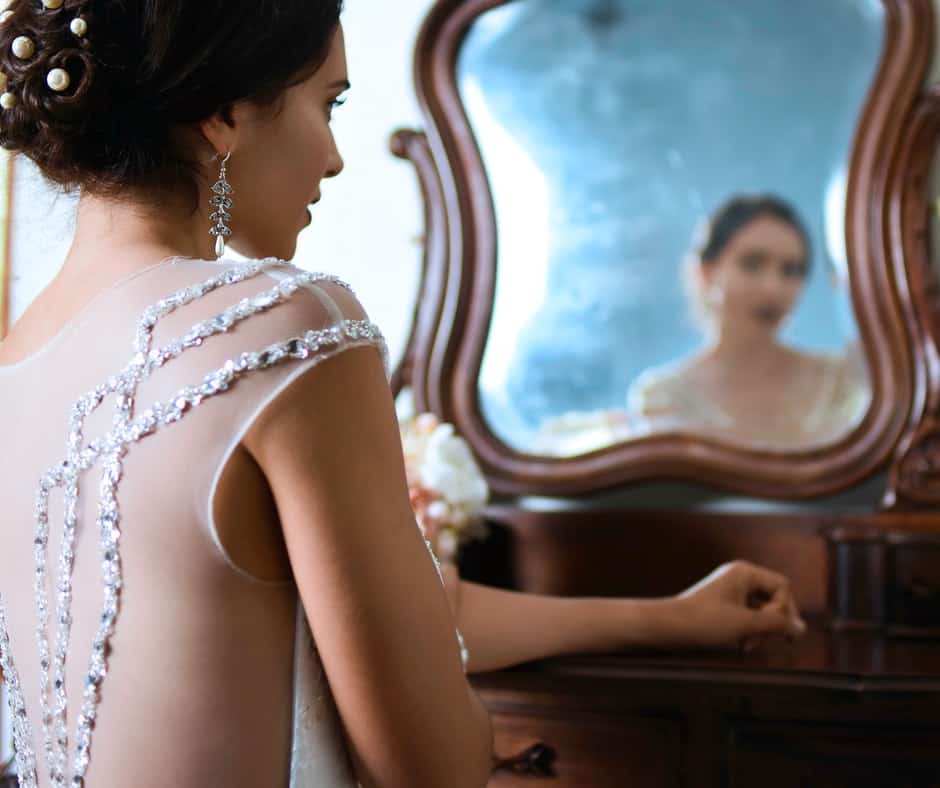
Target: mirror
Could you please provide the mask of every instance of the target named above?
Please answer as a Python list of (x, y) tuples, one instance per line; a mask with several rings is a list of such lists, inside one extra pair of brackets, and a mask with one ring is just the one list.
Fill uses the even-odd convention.
[(479, 380), (480, 408), (494, 435), (519, 452), (550, 456), (575, 456), (623, 441), (661, 433), (689, 434), (740, 447), (786, 452), (816, 448), (844, 438), (863, 419), (872, 398), (852, 304), (845, 236), (845, 196), (853, 136), (881, 55), (886, 14), (879, 0), (847, 0), (738, 3), (730, 0), (512, 0), (479, 16), (460, 49), (457, 71), (460, 93), (487, 170), (498, 234), (496, 297)]

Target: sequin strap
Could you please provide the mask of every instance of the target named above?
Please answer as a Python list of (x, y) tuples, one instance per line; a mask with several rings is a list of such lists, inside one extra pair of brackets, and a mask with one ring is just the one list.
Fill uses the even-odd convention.
[[(467, 672), (469, 661), (469, 651), (467, 648), (465, 640), (460, 630), (456, 628), (455, 632), (462, 666), (465, 673)], [(442, 584), (446, 583), (443, 572), (443, 568), (430, 540), (425, 538), (424, 541), (440, 580)]]
[[(34, 550), (37, 629), (40, 663), (40, 707), (46, 760), (51, 786), (81, 788), (89, 762), (91, 741), (102, 684), (107, 672), (107, 654), (119, 612), (122, 583), (120, 553), (121, 519), (116, 492), (123, 473), (123, 459), (132, 444), (177, 421), (206, 400), (230, 389), (244, 375), (290, 361), (322, 360), (350, 347), (369, 345), (379, 348), (388, 371), (388, 351), (379, 329), (369, 321), (345, 319), (327, 328), (311, 331), (236, 357), (206, 376), (199, 384), (182, 388), (171, 397), (136, 414), (136, 394), (140, 383), (185, 351), (200, 346), (205, 339), (228, 331), (241, 321), (285, 302), (301, 288), (325, 281), (348, 287), (334, 277), (310, 272), (291, 273), (271, 289), (242, 300), (215, 317), (197, 323), (189, 332), (154, 350), (153, 329), (163, 317), (221, 287), (237, 284), (268, 270), (288, 265), (281, 260), (268, 259), (229, 269), (219, 275), (176, 292), (147, 309), (138, 321), (132, 358), (122, 371), (80, 398), (71, 411), (65, 461), (54, 466), (41, 478), (36, 502)], [(71, 621), (72, 574), (77, 526), (78, 478), (100, 462), (101, 470), (96, 520), (104, 591), (102, 610), (85, 679), (70, 778), (68, 764), (67, 698), (65, 680)], [(38, 785), (32, 730), (10, 648), (3, 607), (0, 599), (0, 659), (8, 685), (20, 785), (29, 788)], [(62, 487), (65, 505), (63, 536), (58, 559), (54, 646), (50, 649), (48, 628), (51, 610), (46, 589), (50, 492)], [(117, 398), (113, 427), (107, 434), (86, 444), (83, 430), (87, 419), (112, 393)]]
[(5, 609), (2, 597), (0, 597), (0, 663), (7, 688), (11, 718), (16, 763), (20, 786), (31, 788), (37, 787), (36, 774), (36, 760), (32, 745), (32, 732), (26, 708), (18, 673), (13, 662), (5, 616)]

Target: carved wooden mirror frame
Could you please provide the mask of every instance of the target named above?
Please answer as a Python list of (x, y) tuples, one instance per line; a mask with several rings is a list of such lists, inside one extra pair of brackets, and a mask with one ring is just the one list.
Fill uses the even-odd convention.
[(891, 463), (889, 504), (940, 504), (940, 363), (937, 351), (940, 317), (929, 251), (930, 173), (940, 125), (940, 97), (922, 92), (934, 50), (934, 13), (931, 0), (885, 0), (885, 42), (879, 67), (858, 123), (851, 153), (846, 205), (846, 236), (854, 307), (871, 369), (872, 403), (864, 421), (840, 442), (819, 449), (786, 453), (731, 448), (714, 441), (667, 434), (644, 437), (581, 456), (561, 459), (532, 456), (510, 448), (493, 433), (481, 414), (477, 384), (491, 318), (497, 265), (496, 219), (487, 174), (458, 89), (456, 67), (460, 47), (473, 22), (482, 14), (513, 0), (438, 0), (429, 13), (418, 39), (415, 63), (416, 91), (428, 124), (426, 133), (402, 130), (393, 137), (392, 151), (415, 164), (425, 198), (427, 230), (425, 266), (413, 332), (395, 383), (412, 385), (417, 407), (452, 421), (471, 444), (495, 492), (509, 494), (573, 495), (656, 478), (693, 481), (747, 494), (773, 498), (809, 498), (845, 489)]

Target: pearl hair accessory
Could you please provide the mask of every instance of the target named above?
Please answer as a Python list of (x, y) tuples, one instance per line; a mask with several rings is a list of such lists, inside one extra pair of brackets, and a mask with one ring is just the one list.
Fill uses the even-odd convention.
[(56, 92), (61, 92), (67, 89), (70, 84), (70, 78), (68, 72), (61, 68), (54, 68), (47, 74), (47, 84), (49, 88)]
[(45, 8), (51, 10), (55, 10), (61, 8), (65, 0), (42, 0), (42, 3)]
[(87, 22), (81, 17), (77, 17), (70, 22), (70, 29), (73, 34), (79, 37), (83, 37), (86, 35), (88, 28)]
[(0, 24), (3, 24), (10, 19), (9, 18), (13, 16), (13, 10), (4, 10), (0, 15)]
[(28, 36), (19, 36), (12, 42), (12, 53), (18, 58), (24, 60), (31, 58), (35, 52), (35, 44)]
[(17, 102), (16, 96), (12, 93), (8, 92), (4, 92), (0, 97), (0, 105), (3, 109), (8, 110), (16, 106)]
[(12, 5), (13, 0), (0, 0), (0, 11), (7, 11)]

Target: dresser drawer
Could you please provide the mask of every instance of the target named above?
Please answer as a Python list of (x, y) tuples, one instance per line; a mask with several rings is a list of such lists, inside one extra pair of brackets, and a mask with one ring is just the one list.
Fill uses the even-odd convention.
[(730, 725), (728, 764), (729, 788), (820, 788), (936, 788), (940, 783), (940, 728), (901, 728), (881, 727), (767, 723), (752, 721), (738, 721)]
[(542, 784), (556, 788), (678, 788), (680, 784), (681, 725), (677, 720), (659, 717), (636, 717), (616, 718), (568, 713), (563, 717), (495, 713), (493, 717), (496, 753), (503, 758), (532, 752), (533, 745), (540, 742), (552, 752), (534, 753), (536, 762), (528, 765), (516, 763), (516, 773), (504, 769), (494, 774), (488, 788), (530, 788)]

